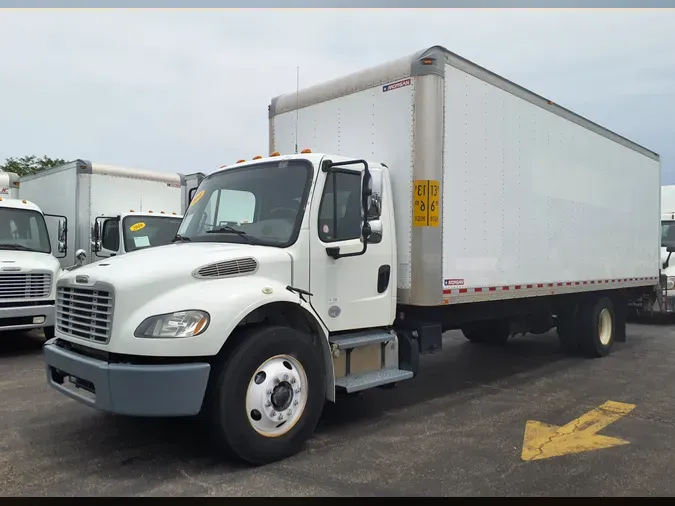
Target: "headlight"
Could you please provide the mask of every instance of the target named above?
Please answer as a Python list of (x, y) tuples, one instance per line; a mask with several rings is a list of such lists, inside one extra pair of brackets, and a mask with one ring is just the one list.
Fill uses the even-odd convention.
[(210, 319), (207, 312), (195, 310), (187, 310), (173, 313), (153, 316), (148, 318), (141, 323), (133, 334), (137, 337), (146, 338), (174, 338), (193, 337), (198, 335), (204, 331), (207, 327)]
[(675, 286), (675, 277), (671, 276), (670, 275), (667, 279), (666, 287), (668, 290), (672, 290)]

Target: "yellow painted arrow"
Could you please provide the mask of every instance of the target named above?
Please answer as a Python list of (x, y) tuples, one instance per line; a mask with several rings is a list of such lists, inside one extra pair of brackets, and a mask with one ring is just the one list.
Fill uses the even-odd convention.
[(569, 454), (602, 449), (627, 444), (630, 442), (620, 439), (596, 434), (609, 425), (632, 411), (636, 406), (632, 404), (628, 404), (611, 401), (607, 402), (563, 426), (555, 426), (536, 421), (527, 421), (524, 437), (521, 458), (527, 461), (544, 459)]

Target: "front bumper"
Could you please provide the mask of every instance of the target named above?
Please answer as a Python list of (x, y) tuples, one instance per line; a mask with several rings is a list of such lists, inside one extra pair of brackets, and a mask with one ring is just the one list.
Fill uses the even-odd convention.
[(48, 341), (44, 346), (44, 353), (48, 384), (58, 391), (84, 404), (110, 413), (135, 416), (189, 416), (198, 414), (201, 408), (207, 385), (210, 372), (210, 363), (198, 363), (138, 365), (119, 363), (112, 363), (83, 355), (57, 345), (58, 337)]
[[(46, 327), (54, 325), (55, 315), (55, 307), (52, 300), (52, 304), (44, 304), (32, 306), (21, 306), (0, 308), (0, 331), (33, 329)], [(34, 323), (34, 318), (44, 317), (44, 321), (40, 323)]]

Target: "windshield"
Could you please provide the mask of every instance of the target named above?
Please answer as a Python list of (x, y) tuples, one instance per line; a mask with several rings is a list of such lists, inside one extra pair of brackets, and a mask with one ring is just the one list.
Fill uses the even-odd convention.
[(177, 232), (181, 222), (181, 218), (177, 217), (159, 216), (126, 216), (123, 220), (123, 231), (125, 251), (130, 252), (141, 248), (158, 246), (170, 244)]
[(290, 246), (297, 239), (312, 178), (312, 165), (304, 160), (282, 160), (226, 170), (212, 175), (203, 181), (194, 197), (179, 229), (179, 234), (183, 240), (198, 241), (249, 243), (283, 247)]
[(675, 245), (675, 221), (662, 221), (661, 226), (661, 244), (664, 248), (666, 244)]
[(51, 253), (51, 247), (48, 233), (44, 218), (41, 213), (31, 210), (8, 208), (0, 208), (0, 249), (5, 250), (11, 249), (47, 253)]

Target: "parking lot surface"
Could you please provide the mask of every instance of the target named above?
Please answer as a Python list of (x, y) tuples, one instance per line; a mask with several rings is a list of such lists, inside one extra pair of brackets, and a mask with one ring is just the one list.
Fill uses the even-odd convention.
[[(583, 496), (675, 495), (675, 326), (630, 324), (627, 343), (618, 343), (611, 356), (597, 360), (567, 357), (559, 349), (555, 335), (515, 337), (505, 348), (488, 348), (468, 343), (459, 332), (446, 333), (442, 352), (422, 359), (420, 375), (392, 390), (375, 389), (360, 396), (340, 398), (337, 405), (328, 405), (316, 434), (302, 453), (285, 461), (254, 469), (214, 456), (197, 421), (174, 419), (132, 419), (99, 413), (57, 393), (46, 384), (41, 352), (42, 340), (38, 334), (0, 334), (0, 490), (3, 496), (114, 496), (347, 496), (446, 495), (477, 496), (526, 495)], [(530, 436), (523, 452), (526, 425)]]

